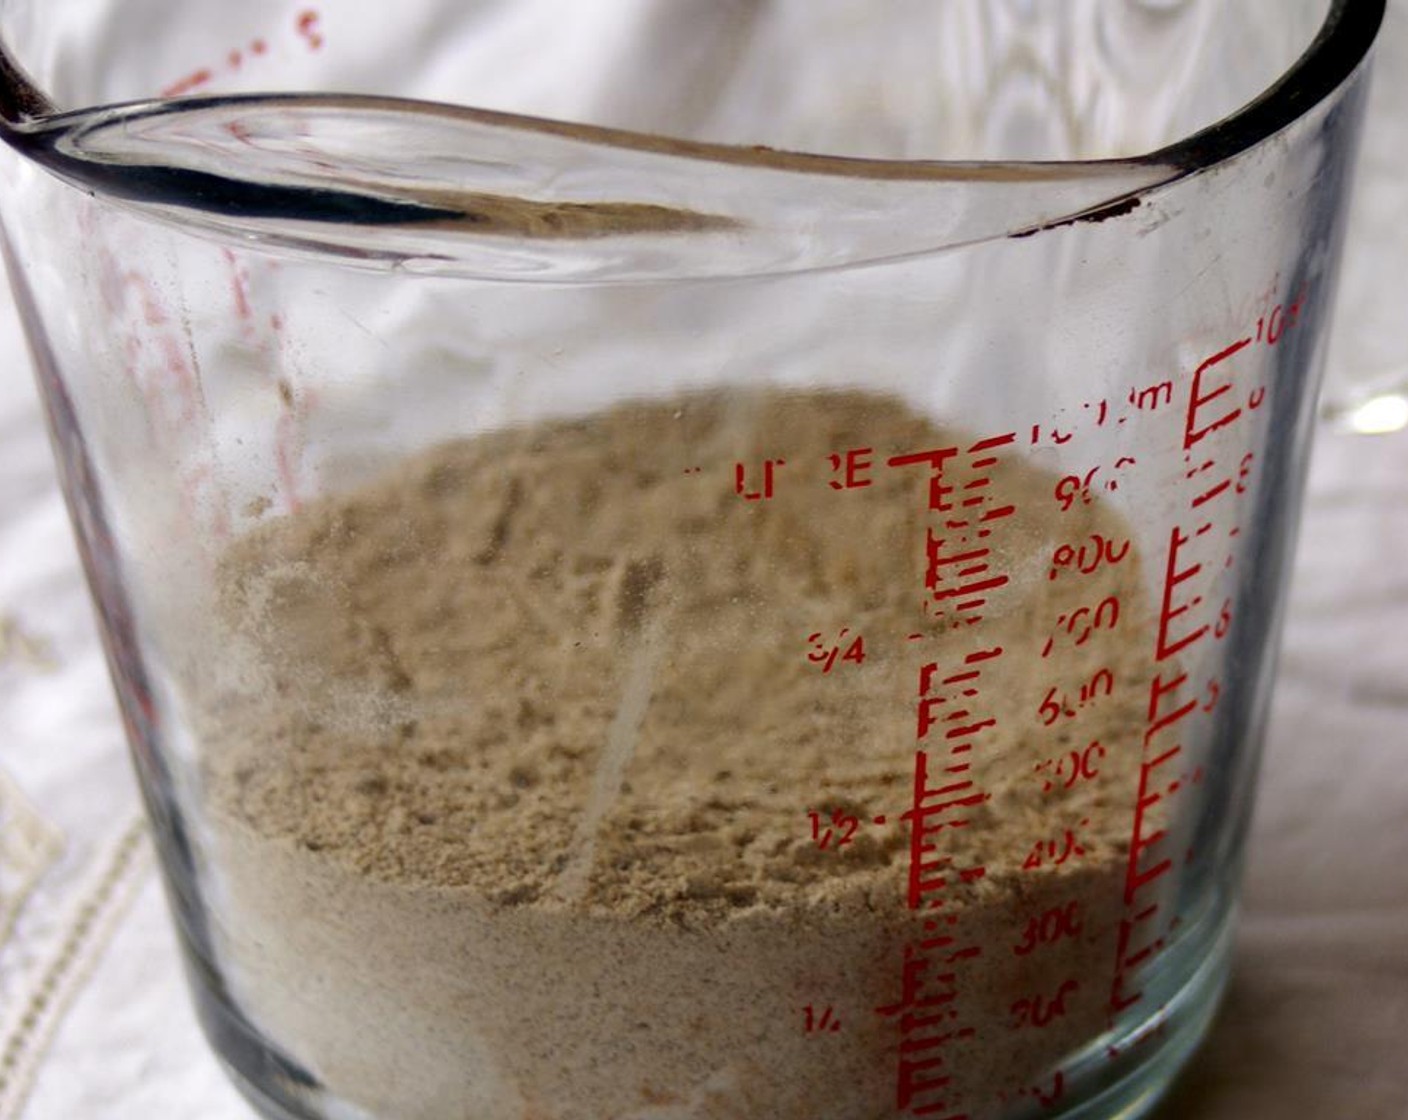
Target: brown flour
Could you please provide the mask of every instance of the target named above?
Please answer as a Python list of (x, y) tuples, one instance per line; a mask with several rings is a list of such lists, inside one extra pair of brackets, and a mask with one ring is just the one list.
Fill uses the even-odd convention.
[[(685, 1117), (868, 1120), (892, 1115), (899, 1026), (875, 1010), (899, 999), (904, 947), (919, 927), (905, 900), (918, 664), (951, 656), (967, 638), (922, 613), (927, 471), (883, 468), (887, 456), (972, 441), (934, 427), (893, 401), (856, 394), (698, 396), (443, 445), (406, 463), (381, 480), (247, 533), (221, 562), (228, 689), (207, 703), (204, 757), (232, 982), (250, 1017), (336, 1094), (379, 1117), (493, 1120), (612, 1120)], [(992, 488), (1019, 508), (997, 539), (1012, 584), (992, 596), (983, 637), (1014, 650), (1036, 650), (1064, 612), (1116, 593), (1122, 604), (1119, 626), (1046, 662), (1031, 652), (1002, 658), (986, 676), (983, 701), (999, 720), (974, 762), (990, 801), (944, 841), (956, 867), (986, 865), (985, 877), (953, 888), (952, 904), (986, 949), (964, 968), (961, 1010), (978, 1038), (951, 1054), (955, 1093), (980, 1117), (1102, 1029), (1143, 712), (1139, 690), (1151, 642), (1136, 555), (1087, 579), (1047, 578), (1055, 544), (1130, 532), (1099, 502), (1060, 514), (1049, 475), (1010, 457), (993, 473)], [(1100, 666), (1112, 666), (1119, 687), (1076, 721), (1045, 729), (1037, 712), (1052, 684), (1073, 690)], [(1077, 899), (1081, 934), (1018, 954), (1027, 918)], [(1105, 748), (1100, 778), (1067, 788), (1040, 763), (1097, 738)], [(783, 459), (774, 499), (745, 502), (733, 491), (733, 463)], [(1022, 1026), (1013, 1005), (1071, 979), (1081, 983), (1046, 1027)], [(835, 491), (828, 454), (873, 447), (873, 486)], [(1034, 844), (1071, 828), (1085, 853), (1055, 866), (1021, 869)], [(811, 661), (841, 630), (864, 639), (864, 661)], [(814, 835), (811, 813), (858, 822), (845, 845)]]

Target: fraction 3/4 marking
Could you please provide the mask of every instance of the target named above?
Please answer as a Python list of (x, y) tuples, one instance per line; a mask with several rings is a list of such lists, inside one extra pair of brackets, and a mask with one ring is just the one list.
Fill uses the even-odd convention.
[(825, 640), (822, 631), (814, 632), (808, 636), (807, 641), (810, 648), (806, 660), (821, 667), (823, 675), (828, 674), (836, 667), (838, 662), (849, 662), (858, 666), (864, 663), (866, 654), (863, 635), (857, 634), (851, 638), (849, 628), (842, 628), (834, 641)]

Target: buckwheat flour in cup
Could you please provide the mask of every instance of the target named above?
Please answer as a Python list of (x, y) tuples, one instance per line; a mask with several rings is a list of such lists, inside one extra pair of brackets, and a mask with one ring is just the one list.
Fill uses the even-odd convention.
[[(224, 918), (218, 941), (243, 1012), (331, 1093), (371, 1116), (413, 1120), (871, 1120), (894, 1115), (905, 948), (923, 933), (907, 902), (918, 667), (972, 647), (967, 628), (924, 607), (930, 470), (886, 466), (897, 455), (974, 442), (971, 433), (937, 427), (894, 400), (861, 393), (694, 395), (446, 443), (357, 488), (256, 526), (223, 554), (217, 615), (227, 662), (201, 713), (203, 778), (215, 828), (209, 885)], [(951, 884), (947, 903), (984, 947), (963, 969), (962, 1021), (975, 1030), (948, 1048), (950, 1089), (974, 1117), (998, 1115), (1056, 1061), (1104, 1029), (1144, 712), (1151, 621), (1136, 550), (1076, 581), (1051, 566), (1062, 542), (1130, 540), (1123, 518), (1099, 500), (1062, 510), (1052, 476), (1011, 453), (989, 471), (991, 490), (1016, 509), (994, 536), (994, 565), (1010, 576), (982, 614), (983, 641), (1013, 650), (988, 672), (983, 700), (996, 717), (972, 763), (988, 799), (938, 841), (955, 868), (982, 865), (984, 874)], [(1049, 715), (1051, 689), (1101, 677), (1110, 686), (1074, 721)], [(1072, 611), (1115, 596), (1119, 622), (1072, 640)], [(1023, 943), (1029, 919), (1056, 908), (1075, 920), (1049, 944)], [(1082, 748), (1099, 764), (1077, 782), (1056, 763)], [(976, 477), (960, 455), (945, 480), (960, 489)], [(857, 486), (842, 485), (849, 448)]]

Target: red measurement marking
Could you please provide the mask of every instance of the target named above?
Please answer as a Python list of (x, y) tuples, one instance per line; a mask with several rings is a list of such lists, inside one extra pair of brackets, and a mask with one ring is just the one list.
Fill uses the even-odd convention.
[(1030, 918), (1026, 926), (1022, 939), (1013, 949), (1014, 956), (1028, 956), (1040, 946), (1053, 944), (1064, 939), (1076, 937), (1083, 931), (1083, 923), (1079, 914), (1079, 902), (1074, 900), (1064, 904), (1050, 908)]
[[(927, 560), (925, 584), (935, 603), (942, 604), (953, 600), (957, 611), (975, 611), (986, 603), (985, 593), (999, 589), (1010, 581), (1006, 574), (992, 574), (988, 567), (989, 547), (981, 546), (950, 554), (944, 551), (950, 542), (947, 538), (935, 535), (932, 529), (926, 529), (926, 554)], [(948, 570), (956, 565), (967, 565), (955, 573)]]
[(1191, 602), (1175, 603), (1175, 597), (1180, 586), (1199, 575), (1204, 566), (1198, 561), (1180, 568), (1180, 552), (1193, 540), (1176, 525), (1171, 531), (1167, 556), (1156, 649), (1156, 660), (1164, 661), (1201, 639), (1211, 628), (1205, 623), (1194, 627), (1173, 638), (1174, 623), (1193, 609)]
[[(1050, 429), (1048, 434), (1050, 442), (1058, 447), (1069, 443), (1074, 436), (1074, 432), (1063, 432), (1053, 425)], [(1040, 424), (1032, 425), (1030, 436), (1030, 444), (1037, 447), (1040, 443), (1042, 438), (1042, 428)], [(1102, 410), (1106, 407), (1103, 401), (1099, 404)]]
[(316, 9), (306, 9), (299, 14), (296, 21), (296, 25), (299, 35), (307, 42), (309, 49), (315, 51), (321, 49), (324, 44), (323, 36), (318, 31), (320, 16)]
[[(811, 833), (812, 839), (819, 849), (839, 848), (851, 843), (860, 824), (859, 818), (836, 808), (829, 815), (829, 825), (823, 825), (823, 813), (809, 810), (808, 815), (811, 825)], [(879, 817), (875, 823), (883, 823), (884, 817)]]
[[(1195, 696), (1167, 709), (1165, 701), (1176, 699), (1178, 691), (1189, 679), (1185, 672), (1177, 672), (1167, 680), (1160, 671), (1151, 681), (1150, 694), (1144, 743), (1146, 751), (1155, 738), (1196, 710), (1200, 704)], [(1210, 711), (1220, 693), (1221, 685), (1214, 677), (1208, 682), (1209, 704), (1204, 710)]]
[[(955, 1040), (974, 1037), (974, 1029), (957, 1024), (958, 966), (983, 954), (978, 943), (964, 943), (956, 916), (925, 919), (926, 937), (906, 946), (901, 997), (897, 1003), (876, 1009), (882, 1015), (899, 1017), (902, 1036), (897, 1067), (896, 1107), (917, 1116), (966, 1116), (945, 1093), (951, 1079), (943, 1073), (946, 1050)], [(973, 883), (985, 874), (983, 866), (954, 869), (950, 858), (939, 854), (935, 842), (942, 829), (968, 826), (967, 810), (989, 799), (970, 778), (958, 777), (930, 786), (928, 752), (917, 750), (912, 807), (903, 816), (910, 825), (910, 852), (907, 902), (911, 910), (941, 910), (952, 871), (960, 882)], [(1000, 648), (971, 652), (963, 663), (970, 667), (943, 677), (938, 687), (954, 688), (980, 679), (981, 664), (1001, 654)], [(940, 672), (935, 664), (921, 668), (921, 711), (926, 711), (925, 700), (952, 700), (952, 695), (930, 696)], [(950, 745), (950, 755), (971, 749), (971, 741)], [(976, 688), (962, 688), (963, 692), (976, 695)]]
[(807, 655), (807, 661), (820, 666), (823, 674), (829, 674), (838, 662), (850, 662), (856, 665), (864, 664), (865, 657), (864, 637), (858, 634), (847, 643), (848, 628), (842, 628), (834, 642), (823, 641), (822, 632), (815, 632), (807, 637), (807, 642), (811, 648)]
[(1034, 768), (1036, 773), (1043, 776), (1043, 792), (1050, 792), (1059, 786), (1068, 790), (1080, 783), (1098, 778), (1100, 764), (1107, 755), (1106, 748), (1097, 741), (1092, 741), (1084, 750), (1073, 750), (1036, 764)]
[(1108, 596), (1094, 607), (1083, 606), (1072, 612), (1059, 615), (1053, 633), (1044, 644), (1041, 655), (1044, 659), (1050, 656), (1062, 634), (1073, 639), (1069, 644), (1078, 648), (1088, 643), (1097, 632), (1113, 630), (1118, 624), (1120, 615), (1120, 602), (1118, 596)]
[[(1110, 999), (1111, 1011), (1117, 1013), (1139, 1001), (1141, 993), (1132, 985), (1132, 973), (1164, 948), (1166, 942), (1155, 923), (1161, 910), (1158, 901), (1144, 901), (1144, 892), (1175, 868), (1174, 858), (1164, 852), (1167, 830), (1149, 827), (1147, 811), (1183, 789), (1183, 781), (1176, 770), (1171, 777), (1160, 772), (1179, 763), (1184, 747), (1173, 736), (1181, 722), (1200, 708), (1200, 696), (1196, 693), (1184, 700), (1189, 675), (1180, 670), (1169, 678), (1158, 672), (1151, 682), (1143, 758), (1140, 767), (1123, 899), (1126, 910), (1118, 931), (1116, 965)], [(1221, 687), (1214, 679), (1209, 684), (1214, 700)]]
[[(974, 667), (938, 679), (941, 666), (936, 662), (928, 662), (919, 668), (919, 702), (916, 709), (917, 719), (916, 740), (923, 741), (927, 739), (934, 725), (939, 722), (953, 722), (970, 718), (973, 713), (967, 708), (957, 708), (949, 715), (940, 715), (940, 709), (950, 703), (957, 703), (958, 695), (970, 699), (978, 694), (976, 688), (968, 687), (955, 692), (953, 686), (974, 684), (981, 678), (981, 669)], [(945, 740), (968, 737), (997, 724), (994, 718), (983, 718), (945, 733)], [(970, 653), (964, 660), (964, 665), (975, 666), (1001, 655), (1002, 646)]]
[[(935, 962), (929, 957), (922, 955), (915, 946), (906, 946), (901, 983), (901, 997), (896, 1003), (876, 1008), (877, 1014), (892, 1016), (917, 1011), (945, 1009), (935, 1016), (936, 1023), (956, 1016), (949, 1006), (958, 999), (958, 994), (951, 984), (957, 977), (951, 972), (930, 972)], [(939, 948), (950, 947), (957, 942), (952, 936), (940, 935), (924, 939), (926, 944)], [(970, 956), (981, 955), (977, 947), (970, 947), (964, 951)], [(948, 918), (949, 924), (954, 923), (956, 919)]]
[[(159, 90), (161, 97), (175, 97), (189, 93), (214, 81), (218, 72), (210, 66), (201, 66)], [(324, 44), (324, 39), (319, 29), (320, 15), (316, 9), (306, 9), (297, 16), (294, 25), (295, 32), (308, 46), (309, 50), (319, 50)], [(233, 47), (228, 50), (221, 61), (220, 69), (230, 72), (238, 71), (246, 60), (246, 53), (260, 58), (268, 53), (268, 43), (263, 37), (255, 37), (245, 48)]]
[(1054, 497), (1063, 512), (1067, 512), (1078, 502), (1088, 505), (1092, 502), (1096, 491), (1112, 493), (1119, 490), (1119, 479), (1115, 473), (1138, 463), (1132, 456), (1120, 456), (1110, 470), (1102, 472), (1100, 465), (1090, 468), (1084, 475), (1074, 474), (1065, 476), (1058, 481), (1053, 491)]
[(190, 92), (212, 81), (214, 76), (211, 70), (207, 68), (200, 68), (160, 90), (160, 96), (165, 97), (176, 97)]
[[(926, 1103), (919, 1103), (925, 1098), (943, 1090), (951, 1083), (951, 1078), (933, 1073), (945, 1065), (942, 1057), (917, 1061), (901, 1058), (896, 1097), (897, 1108), (917, 1116), (937, 1116), (941, 1113), (949, 1113), (940, 1120), (968, 1120), (968, 1114), (948, 1112), (952, 1106), (947, 1100), (930, 1100)], [(954, 1038), (972, 1036), (971, 1028), (964, 1031), (955, 1031), (941, 1037), (945, 1043)]]
[(1119, 541), (1108, 539), (1102, 533), (1092, 533), (1088, 539), (1076, 545), (1068, 543), (1061, 544), (1053, 552), (1047, 579), (1053, 581), (1065, 572), (1075, 576), (1086, 576), (1094, 574), (1103, 566), (1112, 566), (1121, 562), (1130, 553), (1131, 543), (1129, 537)]
[(1053, 995), (1047, 997), (1036, 995), (1020, 998), (1011, 1005), (1010, 1012), (1013, 1017), (1011, 1025), (1012, 1030), (1028, 1028), (1044, 1028), (1058, 1018), (1064, 1017), (1067, 1012), (1066, 999), (1080, 989), (1077, 979), (1072, 978), (1064, 981)]
[(1307, 289), (1303, 288), (1288, 308), (1278, 303), (1268, 315), (1260, 317), (1257, 322), (1255, 338), (1258, 342), (1265, 341), (1268, 345), (1275, 346), (1279, 341), (1285, 331), (1297, 325), (1300, 313), (1306, 294)]
[(1063, 1071), (1056, 1071), (1049, 1089), (1044, 1089), (1039, 1086), (1033, 1086), (1031, 1091), (1040, 1106), (1047, 1109), (1054, 1107), (1064, 1096), (1065, 1083)]
[(834, 478), (828, 481), (832, 490), (843, 490), (864, 488), (873, 485), (873, 480), (868, 476), (873, 466), (873, 448), (866, 447), (847, 450), (842, 453), (832, 453), (828, 457), (832, 472), (841, 476), (839, 479)]
[(775, 471), (785, 465), (785, 460), (779, 458), (775, 460), (769, 459), (763, 461), (763, 480), (761, 490), (750, 490), (747, 478), (747, 469), (744, 463), (738, 461), (735, 465), (735, 492), (749, 502), (770, 499), (774, 496)]
[(1189, 451), (1199, 442), (1213, 433), (1235, 422), (1243, 412), (1240, 407), (1227, 408), (1210, 419), (1203, 420), (1202, 411), (1232, 391), (1233, 386), (1230, 379), (1207, 389), (1203, 379), (1213, 374), (1219, 366), (1252, 344), (1253, 338), (1247, 337), (1236, 342), (1203, 362), (1195, 371), (1190, 395), (1185, 424), (1184, 449)]
[(1166, 406), (1172, 403), (1174, 390), (1173, 380), (1164, 380), (1140, 389), (1131, 389), (1128, 395), (1128, 401), (1139, 411), (1155, 411), (1162, 406)]
[(1057, 701), (1057, 689), (1053, 686), (1048, 692), (1039, 706), (1038, 713), (1041, 717), (1043, 724), (1049, 727), (1063, 717), (1074, 718), (1078, 713), (1070, 705), (1063, 693)]
[(901, 816), (911, 827), (911, 861), (907, 896), (910, 909), (920, 909), (929, 894), (943, 889), (948, 881), (937, 873), (948, 865), (947, 859), (927, 859), (936, 849), (933, 842), (943, 829), (968, 827), (969, 821), (966, 816), (954, 816), (950, 819), (942, 819), (956, 811), (977, 807), (990, 799), (990, 795), (976, 790), (971, 779), (959, 779), (934, 789), (927, 786), (928, 762), (927, 752), (917, 752), (915, 805)]
[(1054, 489), (1054, 496), (1063, 512), (1069, 511), (1078, 499), (1084, 504), (1092, 503), (1093, 498), (1090, 487), (1098, 468), (1092, 468), (1085, 476), (1069, 475), (1059, 480)]
[[(977, 701), (986, 663), (1002, 656), (1002, 647), (971, 650), (960, 664), (941, 669), (937, 661), (920, 665), (915, 740), (926, 744), (940, 727), (947, 759), (938, 750), (916, 749), (911, 806), (901, 817), (909, 826), (907, 907), (926, 912), (925, 936), (906, 945), (900, 1000), (876, 1011), (899, 1020), (901, 1035), (896, 1073), (896, 1108), (912, 1115), (967, 1120), (968, 1114), (951, 1092), (946, 1057), (956, 1040), (975, 1037), (974, 1028), (963, 1025), (960, 1006), (960, 966), (983, 955), (982, 946), (966, 935), (957, 915), (941, 915), (952, 886), (978, 882), (987, 872), (983, 866), (958, 867), (939, 845), (945, 830), (969, 827), (969, 811), (991, 799), (974, 781), (969, 757), (998, 723)], [(989, 594), (1007, 585), (1007, 574), (992, 569), (991, 539), (996, 524), (1016, 513), (1016, 506), (1002, 503), (989, 472), (1000, 462), (996, 452), (1017, 440), (1014, 432), (975, 442), (964, 453), (952, 447), (888, 458), (890, 468), (925, 464), (929, 469), (928, 510), (939, 516), (926, 529), (925, 610), (946, 614), (951, 625), (980, 622)], [(966, 455), (968, 478), (959, 486), (948, 472), (959, 455)]]
[(967, 449), (968, 469), (976, 475), (958, 488), (949, 481), (944, 467), (961, 454), (957, 448), (944, 448), (890, 457), (886, 464), (892, 468), (926, 464), (930, 469), (928, 507), (931, 512), (954, 515), (943, 520), (941, 533), (932, 526), (926, 527), (925, 586), (931, 596), (925, 606), (941, 614), (969, 615), (969, 621), (978, 622), (988, 594), (1008, 584), (1008, 577), (990, 569), (990, 524), (1015, 514), (1015, 506), (998, 504), (991, 490), (991, 478), (985, 473), (1000, 462), (991, 452), (1016, 442), (1015, 432), (977, 441)]
[(1063, 718), (1071, 719), (1079, 715), (1080, 711), (1104, 697), (1110, 697), (1115, 685), (1115, 678), (1112, 670), (1107, 667), (1096, 671), (1088, 681), (1082, 683), (1073, 700), (1068, 694), (1054, 686), (1050, 688), (1038, 708), (1038, 715), (1045, 726), (1050, 727)]
[(841, 1021), (835, 1014), (832, 1005), (821, 1008), (819, 1014), (814, 1005), (808, 1004), (803, 1008), (804, 1016), (804, 1032), (808, 1034), (835, 1033), (841, 1031)]
[[(1022, 870), (1037, 870), (1049, 867), (1058, 867), (1073, 859), (1077, 859), (1085, 855), (1086, 851), (1080, 843), (1073, 829), (1067, 828), (1056, 838), (1040, 840), (1036, 842), (1022, 864)], [(1089, 820), (1081, 820), (1081, 826), (1088, 826)]]
[(1193, 498), (1191, 504), (1192, 508), (1196, 509), (1224, 493), (1231, 488), (1234, 483), (1229, 479), (1220, 482)]
[(231, 291), (237, 317), (244, 323), (248, 323), (254, 317), (248, 295), (247, 281), (233, 252), (228, 249), (221, 249), (228, 270)]
[(998, 721), (994, 718), (987, 718), (971, 723), (950, 729), (945, 732), (945, 739), (968, 739), (979, 732), (996, 726)]
[(1235, 487), (1236, 494), (1243, 494), (1248, 490), (1251, 469), (1255, 459), (1255, 452), (1247, 451), (1239, 462), (1238, 472)]
[(1129, 967), (1135, 967), (1143, 963), (1165, 947), (1165, 942), (1163, 938), (1158, 938), (1138, 951), (1127, 955), (1124, 963)]
[(958, 456), (959, 448), (951, 447), (890, 457), (887, 461), (887, 465), (892, 468), (928, 464), (931, 470), (929, 486), (928, 509), (932, 511), (946, 511), (954, 508), (948, 499), (954, 488), (946, 483), (943, 467), (946, 462)]
[[(941, 1072), (947, 1067), (945, 1049), (957, 1041), (975, 1037), (974, 1028), (953, 1025), (959, 1014), (954, 1006), (958, 998), (957, 973), (929, 956), (923, 955), (915, 946), (906, 946), (900, 999), (893, 1004), (876, 1008), (877, 1013), (888, 1018), (899, 1017), (902, 1037), (897, 1068), (896, 1107), (917, 1116), (931, 1116), (950, 1111), (956, 1103), (937, 1096), (950, 1086), (952, 1078)], [(955, 938), (942, 935), (926, 939), (926, 943), (940, 950), (955, 945)], [(949, 960), (966, 959), (978, 955), (976, 946), (950, 953)], [(967, 1113), (948, 1113), (956, 1120)]]

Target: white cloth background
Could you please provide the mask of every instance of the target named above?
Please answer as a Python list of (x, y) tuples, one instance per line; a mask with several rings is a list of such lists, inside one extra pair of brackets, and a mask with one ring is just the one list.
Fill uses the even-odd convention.
[[(1317, 444), (1259, 805), (1233, 986), (1212, 1037), (1160, 1115), (1163, 1120), (1399, 1120), (1408, 1115), (1408, 562), (1408, 431), (1376, 437), (1345, 435), (1327, 426)], [(0, 1120), (248, 1120), (252, 1114), (226, 1082), (195, 1025), (140, 815), (140, 808), (8, 292), (0, 280)], [(1401, 123), (1408, 97), (1408, 0), (1403, 0), (1386, 32), (1366, 182), (1332, 360), (1343, 386), (1361, 368), (1376, 376), (1408, 352), (1400, 302), (1408, 267), (1408, 225), (1390, 219), (1408, 208), (1408, 181), (1392, 172), (1403, 163)]]

